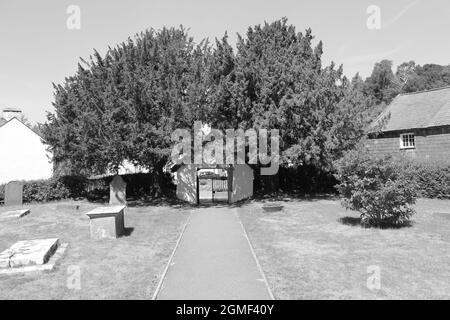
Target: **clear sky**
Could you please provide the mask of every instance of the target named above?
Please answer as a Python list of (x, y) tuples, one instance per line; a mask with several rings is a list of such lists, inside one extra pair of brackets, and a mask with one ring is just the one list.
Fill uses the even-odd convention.
[[(52, 82), (61, 83), (65, 77), (73, 74), (80, 57), (88, 58), (94, 47), (103, 54), (107, 48), (123, 41), (136, 33), (151, 27), (157, 29), (163, 26), (186, 26), (197, 42), (206, 37), (213, 39), (221, 36), (227, 31), (234, 45), (237, 33), (244, 34), (249, 26), (285, 17), (301, 32), (310, 26), (316, 39), (324, 42), (324, 63), (328, 64), (332, 61), (344, 65), (344, 73), (351, 76), (358, 72), (364, 77), (369, 76), (374, 63), (383, 59), (393, 60), (395, 65), (411, 60), (421, 64), (427, 63), (450, 64), (450, 0), (279, 0), (275, 1), (237, 0), (193, 0), (189, 1), (161, 0), (133, 0), (123, 1), (89, 0), (0, 0), (0, 109), (7, 107), (21, 108), (31, 121), (45, 122), (45, 110), (52, 110), (53, 91)], [(70, 15), (66, 12), (69, 5), (78, 5), (81, 11), (81, 29), (69, 30), (66, 23)], [(369, 29), (366, 22), (373, 12), (366, 13), (370, 4), (380, 7), (381, 29)]]

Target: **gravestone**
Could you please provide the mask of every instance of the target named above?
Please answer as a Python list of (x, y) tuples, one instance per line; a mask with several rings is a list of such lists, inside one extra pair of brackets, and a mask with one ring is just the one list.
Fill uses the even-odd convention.
[(23, 183), (19, 181), (11, 181), (6, 185), (5, 190), (5, 206), (21, 206), (23, 203)]
[(112, 205), (122, 205), (126, 204), (126, 184), (122, 177), (118, 175), (116, 175), (113, 179), (110, 184), (110, 199), (109, 204)]

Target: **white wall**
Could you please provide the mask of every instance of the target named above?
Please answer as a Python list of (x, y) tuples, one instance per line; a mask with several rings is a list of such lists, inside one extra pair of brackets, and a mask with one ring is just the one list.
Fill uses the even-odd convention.
[(185, 201), (192, 203), (197, 203), (197, 171), (195, 165), (183, 165), (177, 172), (177, 186), (176, 193), (178, 198)]
[(31, 180), (51, 178), (54, 167), (50, 161), (51, 154), (46, 151), (46, 147), (42, 142), (40, 137), (16, 118), (12, 120), (0, 127), (0, 184), (15, 180)]
[(253, 169), (246, 164), (235, 164), (233, 171), (233, 175), (232, 182), (233, 186), (231, 196), (231, 203), (239, 201), (243, 199), (250, 198), (253, 194), (253, 180), (254, 178)]

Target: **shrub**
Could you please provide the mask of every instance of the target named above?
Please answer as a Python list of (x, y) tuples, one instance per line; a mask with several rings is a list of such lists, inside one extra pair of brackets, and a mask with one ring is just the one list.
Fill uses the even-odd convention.
[(389, 156), (382, 158), (376, 158), (364, 150), (359, 149), (349, 153), (336, 163), (336, 167), (337, 171), (336, 176), (339, 182), (337, 188), (343, 199), (342, 203), (344, 207), (361, 212), (361, 224), (366, 226), (387, 227), (401, 226), (407, 224), (414, 213), (412, 206), (416, 200), (416, 188), (415, 184), (408, 180), (402, 167), (403, 163), (397, 161)]

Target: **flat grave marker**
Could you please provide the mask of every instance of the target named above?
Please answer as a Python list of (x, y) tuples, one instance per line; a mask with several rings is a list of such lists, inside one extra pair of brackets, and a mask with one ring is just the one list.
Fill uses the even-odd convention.
[(41, 265), (45, 264), (58, 248), (59, 243), (59, 239), (55, 238), (48, 239), (26, 240), (17, 242), (7, 249), (0, 253), (0, 268), (15, 268), (36, 265)]

